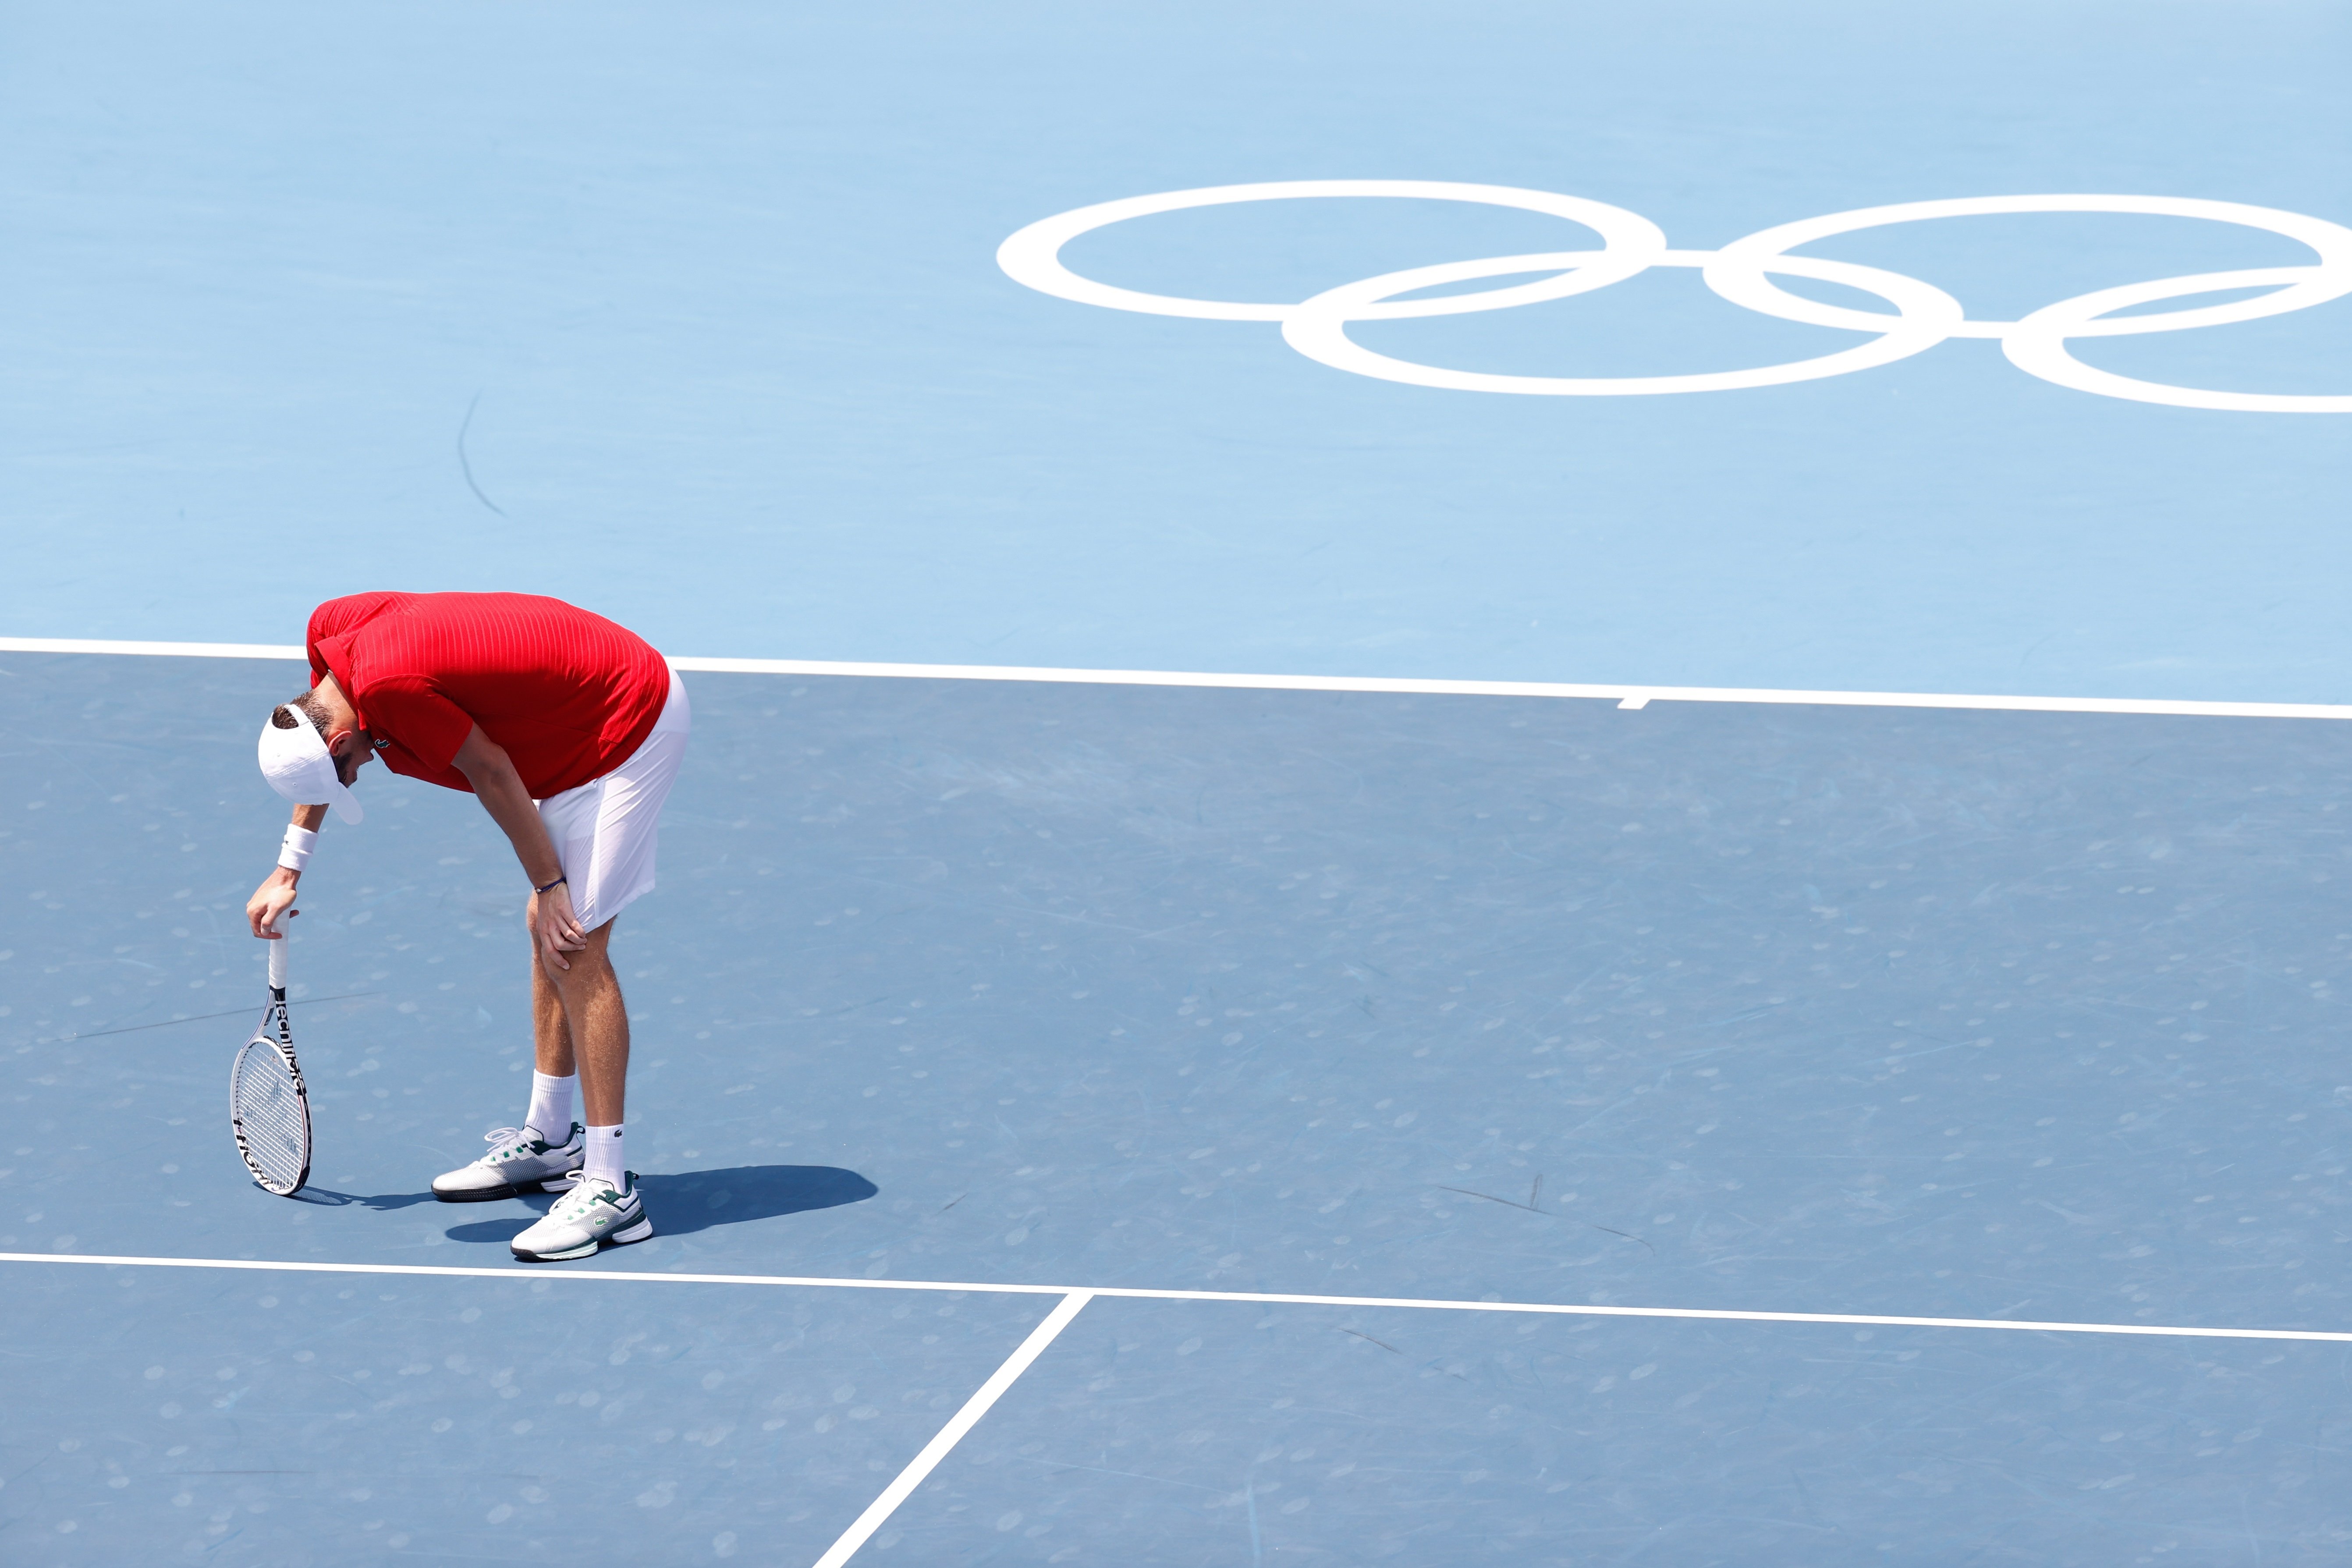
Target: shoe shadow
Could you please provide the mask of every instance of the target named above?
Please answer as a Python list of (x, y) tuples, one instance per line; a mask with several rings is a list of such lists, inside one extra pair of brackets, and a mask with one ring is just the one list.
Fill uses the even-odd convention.
[[(862, 1202), (877, 1194), (879, 1189), (864, 1176), (845, 1169), (820, 1166), (765, 1165), (674, 1173), (642, 1174), (638, 1182), (657, 1236), (683, 1236), (715, 1227)], [(445, 1233), (453, 1241), (478, 1244), (508, 1242), (535, 1220), (536, 1215), (509, 1216), (453, 1226)], [(533, 1196), (522, 1200), (541, 1214), (553, 1203), (553, 1196)]]
[(657, 1234), (685, 1235), (717, 1226), (853, 1204), (876, 1196), (879, 1189), (866, 1177), (846, 1169), (822, 1166), (769, 1165), (641, 1176), (640, 1181)]

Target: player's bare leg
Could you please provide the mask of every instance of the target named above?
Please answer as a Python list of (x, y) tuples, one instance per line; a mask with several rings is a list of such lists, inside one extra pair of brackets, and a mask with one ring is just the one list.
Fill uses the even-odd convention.
[(558, 970), (541, 955), (533, 964), (533, 1007), (538, 1071), (555, 1077), (579, 1076), (584, 1123), (592, 1127), (618, 1127), (625, 1120), (625, 1081), (630, 1052), (629, 1021), (621, 990), (607, 952), (616, 919), (589, 931), (584, 948), (563, 954), (571, 967)]
[(576, 1072), (576, 1055), (560, 996), (541, 963), (534, 961), (531, 966), (531, 999), (535, 1051), (534, 1066), (538, 1072), (553, 1078), (572, 1078)]
[[(584, 1131), (574, 1121), (572, 1083), (578, 1054), (562, 997), (539, 962), (532, 964), (532, 1013), (536, 1068), (530, 1110), (520, 1127), (497, 1127), (487, 1136), (491, 1149), (478, 1161), (434, 1179), (433, 1193), (443, 1201), (488, 1201), (550, 1190), (550, 1184), (568, 1183), (585, 1162)], [(625, 1072), (626, 1040), (624, 1032), (620, 1058), (621, 1071)], [(604, 954), (604, 942), (591, 939), (598, 958)], [(586, 951), (572, 955), (575, 963), (589, 956)]]
[(585, 1122), (585, 1162), (576, 1181), (543, 1218), (513, 1238), (509, 1246), (518, 1259), (549, 1261), (591, 1256), (603, 1247), (643, 1240), (654, 1234), (633, 1174), (623, 1168), (623, 1125), (630, 1039), (625, 1004), (607, 951), (614, 921), (587, 932), (583, 945), (556, 953), (541, 948), (534, 961), (534, 1016), (541, 1072), (576, 1067)]

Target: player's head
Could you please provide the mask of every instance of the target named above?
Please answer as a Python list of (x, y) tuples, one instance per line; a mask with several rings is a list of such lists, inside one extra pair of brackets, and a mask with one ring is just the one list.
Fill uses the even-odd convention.
[(275, 709), (260, 732), (257, 761), (266, 779), (280, 795), (298, 805), (328, 805), (345, 822), (357, 823), (362, 819), (362, 809), (349, 787), (373, 752), (367, 738), (358, 728), (356, 713), (330, 689), (312, 689)]

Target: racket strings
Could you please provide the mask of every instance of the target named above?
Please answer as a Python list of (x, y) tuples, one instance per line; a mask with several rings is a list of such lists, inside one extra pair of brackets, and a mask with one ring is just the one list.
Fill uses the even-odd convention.
[(289, 1190), (307, 1173), (308, 1111), (294, 1074), (278, 1050), (267, 1039), (256, 1039), (240, 1054), (233, 1079), (233, 1113), (247, 1161), (267, 1184)]

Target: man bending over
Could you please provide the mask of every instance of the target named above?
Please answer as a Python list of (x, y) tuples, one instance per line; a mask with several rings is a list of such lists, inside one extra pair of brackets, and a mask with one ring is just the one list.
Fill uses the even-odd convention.
[[(682, 761), (691, 720), (684, 687), (656, 650), (623, 626), (555, 599), (526, 595), (373, 593), (330, 600), (311, 615), (306, 637), (313, 689), (274, 710), (260, 733), (260, 768), (277, 792), (297, 804), (278, 864), (246, 908), (254, 935), (276, 941), (271, 927), (289, 908), (329, 806), (354, 825), (363, 815), (351, 789), (361, 767), (379, 753), (392, 772), (475, 795), (511, 843), (528, 883), (536, 1068), (524, 1124), (491, 1131), (486, 1156), (432, 1183), (442, 1201), (481, 1201), (565, 1187), (554, 1208), (510, 1242), (515, 1257), (532, 1262), (572, 1258), (654, 1234), (623, 1149), (629, 1022), (608, 949), (615, 916), (655, 884), (657, 817)], [(576, 1090), (586, 1124), (573, 1117)]]

